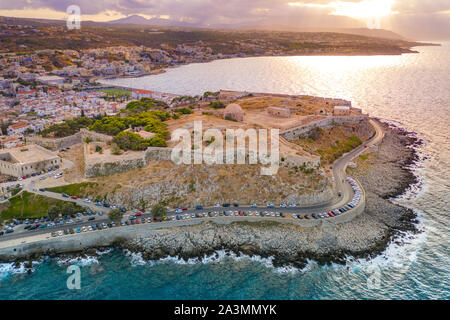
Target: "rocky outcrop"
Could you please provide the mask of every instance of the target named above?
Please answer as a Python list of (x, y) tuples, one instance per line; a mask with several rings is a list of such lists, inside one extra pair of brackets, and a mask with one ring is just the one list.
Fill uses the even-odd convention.
[[(416, 181), (408, 166), (417, 159), (413, 147), (420, 143), (416, 138), (397, 128), (388, 128), (385, 139), (376, 152), (371, 153), (367, 159), (357, 159), (357, 169), (351, 169), (349, 173), (360, 181), (366, 192), (366, 209), (364, 213), (345, 223), (335, 224), (331, 220), (320, 220), (317, 225), (306, 227), (290, 223), (282, 223), (268, 219), (260, 221), (234, 221), (223, 219), (207, 222), (193, 219), (188, 221), (183, 225), (176, 224), (171, 227), (146, 228), (145, 225), (106, 230), (100, 237), (94, 233), (75, 235), (76, 241), (65, 237), (55, 244), (50, 242), (36, 244), (34, 250), (41, 253), (34, 253), (28, 256), (22, 254), (21, 259), (38, 259), (43, 254), (53, 255), (63, 252), (75, 252), (85, 254), (89, 248), (112, 246), (128, 249), (133, 252), (141, 252), (144, 259), (152, 260), (170, 256), (178, 256), (185, 259), (212, 254), (216, 250), (224, 249), (240, 253), (265, 257), (271, 256), (275, 266), (289, 265), (299, 267), (303, 267), (309, 258), (322, 263), (343, 262), (347, 256), (364, 257), (378, 255), (402, 231), (416, 231), (414, 212), (393, 203), (388, 198), (403, 193), (410, 183)], [(20, 254), (11, 247), (10, 257)], [(0, 254), (0, 259), (7, 257)], [(33, 248), (30, 244), (28, 250)]]
[(286, 203), (307, 204), (316, 204), (328, 201), (333, 197), (332, 187), (324, 172), (320, 169), (316, 169), (314, 173), (306, 175), (301, 172), (289, 174), (289, 169), (280, 167), (279, 174), (272, 176), (261, 176), (259, 165), (174, 165), (168, 161), (166, 162), (155, 162), (142, 169), (126, 173), (128, 178), (124, 176), (116, 177), (118, 182), (132, 179), (130, 184), (121, 183), (122, 187), (114, 192), (110, 192), (105, 195), (107, 201), (129, 208), (145, 205), (149, 207), (162, 202), (174, 207), (193, 206), (197, 205), (212, 206), (218, 203), (231, 203), (250, 204), (254, 203), (265, 204), (269, 202), (276, 204)]

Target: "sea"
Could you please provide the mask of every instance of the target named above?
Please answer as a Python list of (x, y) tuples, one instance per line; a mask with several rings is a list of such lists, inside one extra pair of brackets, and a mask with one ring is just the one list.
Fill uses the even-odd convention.
[[(271, 258), (239, 256), (221, 250), (207, 257), (185, 261), (175, 257), (147, 262), (139, 255), (123, 250), (106, 250), (96, 257), (72, 259), (46, 259), (34, 262), (31, 274), (22, 266), (18, 267), (11, 263), (0, 264), (0, 300), (13, 299), (450, 299), (450, 287), (449, 203), (450, 195), (450, 43), (445, 42), (440, 46), (415, 48), (421, 53), (396, 56), (378, 56), (262, 57), (230, 59), (198, 64), (192, 64), (170, 69), (165, 73), (146, 77), (108, 80), (104, 83), (165, 92), (193, 95), (223, 89), (243, 91), (314, 95), (347, 99), (365, 112), (413, 132), (425, 142), (417, 149), (421, 160), (411, 167), (419, 181), (402, 195), (392, 201), (412, 209), (418, 214), (418, 234), (405, 233), (378, 256), (368, 259), (356, 259), (349, 256), (343, 265), (334, 264), (322, 266), (311, 260), (303, 269), (273, 267)], [(80, 266), (80, 289), (70, 290), (67, 285), (69, 265)]]

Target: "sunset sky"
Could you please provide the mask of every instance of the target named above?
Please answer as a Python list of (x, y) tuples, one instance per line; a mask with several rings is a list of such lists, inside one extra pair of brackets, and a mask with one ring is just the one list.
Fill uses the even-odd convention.
[(132, 14), (138, 14), (148, 18), (155, 17), (172, 20), (189, 22), (201, 27), (214, 27), (233, 26), (237, 27), (256, 26), (288, 26), (294, 28), (364, 27), (376, 20), (382, 28), (397, 32), (407, 37), (422, 39), (450, 39), (450, 0), (225, 0), (106, 0), (102, 1), (78, 0), (0, 0), (0, 16), (7, 16), (50, 19), (64, 19), (66, 15), (66, 9), (69, 5), (76, 4), (81, 8), (82, 20), (107, 21), (122, 18)]

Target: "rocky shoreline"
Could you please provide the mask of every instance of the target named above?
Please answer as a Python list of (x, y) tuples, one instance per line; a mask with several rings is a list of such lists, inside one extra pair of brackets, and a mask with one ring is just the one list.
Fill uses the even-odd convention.
[[(418, 232), (416, 225), (416, 214), (411, 210), (393, 203), (389, 199), (401, 195), (413, 184), (417, 183), (417, 179), (409, 167), (419, 159), (415, 149), (422, 142), (410, 133), (385, 123), (386, 135), (379, 149), (355, 160), (357, 167), (349, 170), (348, 174), (357, 178), (366, 190), (366, 209), (364, 213), (350, 222), (336, 225), (325, 220), (317, 227), (307, 228), (296, 225), (271, 221), (250, 222), (246, 221), (218, 224), (211, 222), (205, 222), (195, 225), (165, 228), (150, 231), (142, 230), (132, 237), (119, 237), (112, 243), (112, 247), (138, 253), (146, 260), (155, 260), (169, 256), (177, 256), (182, 259), (199, 258), (212, 255), (216, 250), (227, 250), (238, 255), (243, 254), (251, 256), (273, 257), (273, 266), (291, 266), (303, 269), (309, 259), (324, 264), (332, 262), (343, 263), (349, 255), (356, 258), (374, 257), (384, 251), (388, 244), (399, 239), (403, 232)], [(46, 256), (66, 258), (71, 257), (95, 256), (98, 249), (105, 247), (91, 247), (78, 252), (59, 254), (55, 252), (45, 252)], [(32, 265), (31, 261), (40, 260), (44, 254), (36, 254), (17, 261), (17, 265), (25, 261), (24, 267)]]

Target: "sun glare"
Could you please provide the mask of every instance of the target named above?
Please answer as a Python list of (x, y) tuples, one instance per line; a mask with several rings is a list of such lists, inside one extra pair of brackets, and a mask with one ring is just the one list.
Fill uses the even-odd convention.
[(347, 2), (339, 1), (331, 4), (336, 10), (331, 14), (335, 15), (339, 15), (357, 18), (382, 17), (396, 13), (391, 10), (394, 0), (365, 0), (356, 3), (354, 2)]

